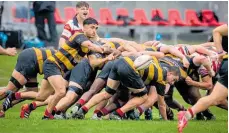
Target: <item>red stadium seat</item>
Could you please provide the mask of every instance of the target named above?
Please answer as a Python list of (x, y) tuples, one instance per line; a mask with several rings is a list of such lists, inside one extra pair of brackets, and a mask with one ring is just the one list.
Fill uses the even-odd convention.
[(76, 9), (73, 7), (66, 7), (64, 8), (65, 20), (67, 21), (72, 19), (76, 14)]
[[(164, 18), (162, 11), (159, 9), (152, 9), (151, 12), (151, 18), (153, 18), (158, 15), (161, 17), (159, 18)], [(169, 25), (169, 23), (165, 21), (152, 21), (155, 22), (157, 23), (157, 25), (165, 26)]]
[(210, 26), (218, 26), (224, 24), (222, 23), (217, 22), (215, 18), (214, 17), (214, 12), (213, 14), (212, 10), (202, 10), (202, 17), (203, 15), (202, 20), (203, 22), (208, 24)]
[(187, 24), (191, 26), (208, 26), (208, 24), (206, 23), (202, 23), (197, 16), (197, 15), (196, 11), (191, 9), (187, 9), (186, 11), (185, 9), (185, 19)]
[[(127, 9), (125, 8), (117, 8), (116, 11), (117, 16), (129, 16), (129, 13)], [(128, 24), (133, 25), (139, 25), (140, 23), (141, 22), (134, 21), (130, 21), (130, 23)]]
[(110, 10), (107, 8), (100, 8), (100, 20), (101, 24), (108, 25), (123, 25), (124, 22), (122, 21), (117, 21), (112, 18), (112, 14)]
[(89, 8), (89, 17), (96, 18), (95, 12), (94, 12), (93, 8)]
[(134, 9), (134, 18), (135, 20), (140, 22), (141, 25), (155, 25), (158, 23), (152, 22), (148, 20), (144, 10), (139, 8), (135, 8), (137, 9)]
[(125, 16), (129, 16), (128, 10), (125, 8), (117, 8), (116, 11), (117, 17), (118, 15)]
[(56, 7), (54, 14), (55, 22), (58, 24), (64, 24), (65, 22), (66, 21), (62, 19), (60, 15), (59, 9), (57, 8)]
[[(17, 18), (16, 13), (16, 8), (14, 5), (11, 9), (11, 11), (13, 18), (13, 22), (20, 23), (27, 23), (28, 22), (27, 18)], [(34, 23), (35, 22), (35, 18), (33, 16), (30, 21), (30, 23)]]
[(184, 23), (181, 18), (179, 11), (176, 9), (170, 9), (168, 12), (168, 19), (170, 24), (176, 26), (186, 26), (188, 25)]

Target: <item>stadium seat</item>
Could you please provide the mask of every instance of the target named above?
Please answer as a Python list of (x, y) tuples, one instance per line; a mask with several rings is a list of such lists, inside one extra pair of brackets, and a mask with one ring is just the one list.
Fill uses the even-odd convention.
[[(161, 18), (165, 19), (164, 18), (162, 11), (159, 9), (152, 9), (151, 12), (151, 19), (155, 17), (157, 15), (161, 16), (159, 17)], [(161, 26), (165, 26), (169, 25), (169, 23), (165, 21), (153, 21), (151, 22), (156, 22), (157, 24), (157, 25)]]
[(96, 18), (95, 12), (94, 12), (93, 8), (89, 8), (89, 17)]
[(73, 18), (76, 14), (76, 9), (73, 7), (66, 7), (64, 8), (65, 20), (67, 21)]
[(190, 9), (186, 9), (185, 12), (185, 19), (186, 23), (190, 26), (208, 26), (208, 24), (206, 23), (202, 23), (197, 16), (197, 14), (195, 10)]
[(100, 23), (106, 25), (123, 25), (124, 22), (122, 21), (117, 21), (112, 18), (112, 15), (111, 11), (107, 8), (100, 8)]
[(179, 26), (187, 26), (187, 24), (184, 24), (186, 23), (182, 21), (179, 11), (176, 9), (169, 9), (168, 14), (168, 18), (170, 25)]
[(117, 8), (116, 11), (117, 17), (118, 15), (125, 16), (129, 16), (128, 10), (125, 8)]
[[(129, 13), (127, 9), (125, 8), (117, 8), (116, 11), (116, 15), (119, 16), (128, 16), (129, 18)], [(130, 21), (129, 24), (132, 25), (138, 25), (141, 23), (137, 21)]]
[(225, 23), (217, 22), (217, 21), (214, 16), (214, 12), (213, 14), (212, 10), (208, 10), (204, 9), (203, 11), (202, 9), (202, 17), (203, 15), (202, 20), (203, 22), (208, 24), (210, 26), (218, 26), (223, 24)]
[(62, 19), (60, 15), (59, 9), (57, 8), (56, 7), (54, 14), (55, 22), (58, 24), (64, 24), (65, 22), (66, 21)]
[[(14, 6), (11, 8), (12, 18), (13, 16), (13, 22), (20, 23), (27, 23), (28, 22), (27, 17), (28, 10), (27, 9), (23, 11), (20, 10), (23, 8), (18, 8)], [(32, 18), (31, 16), (30, 23), (34, 23), (35, 20), (33, 16)], [(21, 14), (24, 14), (22, 17)], [(26, 11), (26, 15), (25, 13)]]
[(141, 25), (157, 25), (157, 23), (153, 22), (152, 22), (148, 20), (144, 10), (139, 8), (135, 8), (137, 9), (134, 9), (134, 18), (135, 20), (140, 22)]

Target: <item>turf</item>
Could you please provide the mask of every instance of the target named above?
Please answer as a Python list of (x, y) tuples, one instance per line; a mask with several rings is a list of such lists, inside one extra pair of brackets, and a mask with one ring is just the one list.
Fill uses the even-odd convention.
[[(92, 111), (89, 112), (86, 117), (86, 120), (52, 120), (48, 121), (44, 120), (41, 120), (44, 110), (44, 106), (32, 112), (30, 119), (26, 120), (21, 120), (19, 117), (19, 112), (20, 108), (22, 104), (17, 105), (13, 108), (8, 111), (5, 118), (0, 119), (0, 133), (41, 133), (45, 132), (52, 133), (78, 133), (76, 132), (83, 133), (173, 133), (177, 132), (177, 120), (165, 122), (159, 119), (158, 111), (153, 109), (153, 113), (154, 121), (144, 121), (142, 117), (140, 121), (112, 121), (108, 120), (98, 121), (90, 120), (90, 116), (92, 116)], [(214, 107), (210, 107), (211, 111), (216, 115), (216, 121), (198, 121), (194, 120), (189, 123), (187, 128), (184, 131), (184, 133), (228, 133), (228, 112), (221, 109)], [(0, 56), (0, 86), (5, 86), (7, 83), (13, 69), (15, 65), (17, 57)], [(175, 90), (175, 98), (187, 107), (191, 106), (184, 103), (184, 102), (177, 92)], [(176, 117), (177, 111), (173, 110)], [(25, 101), (24, 103), (28, 103), (30, 101)]]

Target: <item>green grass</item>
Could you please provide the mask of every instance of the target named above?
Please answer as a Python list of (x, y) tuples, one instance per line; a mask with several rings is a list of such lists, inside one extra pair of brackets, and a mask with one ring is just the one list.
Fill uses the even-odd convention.
[[(41, 133), (45, 132), (52, 133), (109, 133), (177, 133), (177, 121), (168, 121), (166, 122), (159, 120), (158, 111), (153, 109), (153, 113), (154, 121), (146, 121), (142, 120), (138, 121), (111, 121), (107, 120), (99, 121), (89, 120), (90, 116), (92, 115), (92, 111), (89, 112), (86, 117), (86, 120), (51, 120), (49, 121), (41, 120), (44, 110), (44, 106), (38, 109), (32, 113), (30, 119), (26, 120), (19, 120), (19, 113), (20, 107), (24, 103), (17, 105), (6, 113), (6, 117), (0, 120), (0, 133)], [(217, 120), (213, 121), (196, 121), (194, 120), (189, 123), (187, 128), (184, 131), (184, 133), (228, 133), (228, 112), (221, 109), (214, 107), (210, 107), (211, 111), (215, 114)], [(5, 86), (7, 83), (16, 62), (16, 57), (0, 56), (0, 86)], [(186, 104), (185, 103), (177, 92), (175, 91), (174, 99), (175, 98), (187, 107), (191, 106)], [(177, 112), (174, 109), (175, 116)], [(29, 102), (28, 100), (24, 102)]]

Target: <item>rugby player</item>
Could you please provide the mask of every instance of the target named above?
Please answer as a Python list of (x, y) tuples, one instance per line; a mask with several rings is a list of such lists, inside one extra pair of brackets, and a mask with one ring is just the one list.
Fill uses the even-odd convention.
[(84, 29), (84, 34), (78, 32), (71, 36), (68, 41), (66, 41), (56, 53), (45, 61), (44, 64), (44, 79), (42, 80), (42, 84), (41, 88), (38, 93), (36, 100), (40, 100), (42, 101), (46, 100), (48, 96), (49, 96), (53, 93), (53, 89), (55, 92), (51, 99), (50, 97), (49, 103), (43, 117), (45, 119), (52, 119), (54, 118), (52, 114), (51, 114), (54, 108), (59, 101), (59, 100), (65, 96), (66, 90), (65, 80), (63, 78), (63, 74), (72, 69), (79, 63), (90, 50), (98, 52), (103, 53), (103, 48), (94, 44), (90, 41), (89, 40), (87, 36), (94, 35), (95, 35), (96, 31), (98, 27), (98, 23), (95, 19), (91, 18), (86, 18), (83, 23)]
[(178, 113), (178, 131), (181, 133), (186, 126), (188, 122), (188, 120), (192, 119), (194, 116), (196, 114), (206, 109), (211, 106), (216, 105), (218, 105), (221, 101), (225, 101), (225, 100), (228, 96), (228, 58), (226, 52), (228, 52), (228, 42), (222, 40), (222, 36), (228, 36), (228, 25), (221, 25), (213, 30), (213, 37), (217, 51), (219, 55), (219, 59), (222, 61), (221, 66), (219, 72), (220, 77), (213, 89), (212, 93), (210, 95), (203, 97), (191, 108), (190, 108), (186, 111), (182, 111)]
[(41, 48), (42, 49), (34, 48), (30, 48), (24, 50), (19, 54), (16, 65), (14, 69), (11, 77), (6, 87), (0, 90), (0, 100), (1, 100), (7, 96), (7, 94), (11, 93), (11, 91), (16, 93), (11, 94), (9, 99), (6, 99), (3, 104), (3, 111), (1, 111), (1, 116), (4, 116), (4, 112), (12, 106), (12, 101), (15, 100), (20, 100), (22, 96), (21, 92), (17, 92), (20, 89), (24, 86), (26, 87), (26, 92), (23, 96), (29, 98), (33, 97), (35, 96), (37, 91), (38, 91), (37, 74), (43, 74), (43, 64), (46, 59), (52, 56), (55, 52), (54, 50)]

